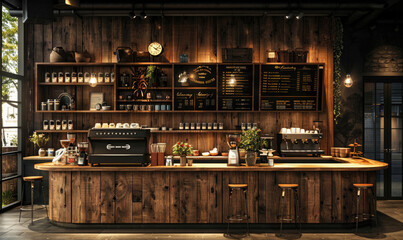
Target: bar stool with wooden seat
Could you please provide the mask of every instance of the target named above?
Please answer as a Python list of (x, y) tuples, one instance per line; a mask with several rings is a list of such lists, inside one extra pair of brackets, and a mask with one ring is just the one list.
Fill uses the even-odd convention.
[[(247, 225), (247, 230), (246, 235), (249, 236), (249, 219), (247, 201), (247, 196), (248, 184), (228, 184), (229, 194), (229, 207), (227, 219), (228, 224), (227, 231), (227, 236), (230, 236), (229, 229), (230, 231), (230, 222), (239, 222), (246, 221)], [(236, 215), (230, 215), (229, 211), (232, 211), (232, 205), (233, 191), (240, 191), (243, 195), (243, 201), (245, 203), (240, 205), (235, 207), (240, 208), (240, 212), (236, 211)]]
[[(297, 184), (278, 184), (278, 187), (282, 189), (281, 198), (281, 205), (280, 226), (280, 235), (282, 234), (283, 226), (283, 221), (294, 221), (299, 234), (301, 232), (300, 208), (300, 204), (298, 194), (298, 189), (299, 185)], [(286, 192), (292, 192), (294, 195), (295, 200), (294, 201), (294, 216), (289, 215), (288, 217), (284, 216), (284, 214), (285, 202)], [(291, 197), (290, 195), (289, 201), (291, 201)], [(299, 228), (297, 224), (297, 222), (299, 224)]]
[[(31, 222), (33, 225), (33, 211), (35, 210), (39, 210), (45, 208), (47, 213), (47, 208), (45, 204), (44, 189), (43, 182), (42, 184), (43, 176), (27, 176), (23, 178), (22, 195), (21, 201), (21, 205), (19, 215), (19, 222), (21, 218), (21, 212), (24, 211), (31, 211)], [(40, 206), (40, 207), (34, 209), (34, 195), (35, 183), (36, 181), (40, 181), (43, 199), (44, 206)], [(25, 182), (30, 182), (31, 188), (31, 207), (29, 208), (23, 208), (24, 189)]]
[[(361, 183), (354, 183), (353, 186), (357, 189), (356, 202), (356, 217), (355, 215), (356, 227), (355, 232), (357, 233), (358, 229), (358, 225), (360, 217), (364, 220), (370, 220), (374, 219), (375, 223), (375, 225), (377, 225), (376, 204), (376, 197), (373, 184)], [(369, 201), (370, 208), (368, 213), (365, 212), (365, 200)], [(360, 201), (362, 195), (363, 203), (363, 210), (361, 214), (360, 212)], [(368, 190), (372, 191), (371, 192), (371, 197), (368, 197)]]

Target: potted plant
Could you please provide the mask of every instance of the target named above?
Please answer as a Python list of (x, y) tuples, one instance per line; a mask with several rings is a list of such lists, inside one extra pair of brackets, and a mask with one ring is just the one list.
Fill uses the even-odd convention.
[(261, 130), (256, 128), (248, 130), (242, 132), (241, 138), (240, 147), (246, 150), (246, 153), (245, 158), (247, 166), (252, 166), (256, 164), (256, 156), (262, 144), (261, 135)]
[(39, 147), (38, 154), (40, 157), (44, 157), (46, 155), (46, 151), (44, 148), (44, 147), (49, 140), (49, 137), (45, 137), (47, 136), (44, 134), (37, 134), (35, 131), (32, 136), (29, 137), (29, 141), (33, 143), (35, 147), (35, 145)]
[(182, 142), (178, 142), (172, 147), (173, 153), (173, 154), (181, 156), (180, 157), (180, 166), (186, 166), (186, 155), (191, 155), (193, 150), (193, 148), (190, 144)]

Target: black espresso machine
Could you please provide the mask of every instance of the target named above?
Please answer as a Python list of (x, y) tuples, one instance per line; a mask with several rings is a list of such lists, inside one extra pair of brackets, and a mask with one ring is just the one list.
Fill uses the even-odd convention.
[(324, 150), (320, 150), (320, 141), (323, 137), (323, 133), (278, 133), (277, 136), (277, 149), (279, 154), (283, 157), (316, 157), (324, 154)]
[(144, 166), (149, 164), (149, 155), (148, 150), (150, 134), (150, 129), (114, 128), (93, 128), (89, 130), (88, 137), (90, 144), (90, 153), (88, 157), (89, 162), (93, 167), (94, 164), (101, 165), (135, 165)]

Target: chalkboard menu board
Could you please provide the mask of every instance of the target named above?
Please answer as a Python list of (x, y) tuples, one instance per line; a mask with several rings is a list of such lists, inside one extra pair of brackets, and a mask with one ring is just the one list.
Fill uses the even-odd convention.
[(218, 71), (218, 106), (219, 110), (252, 110), (253, 86), (253, 65), (220, 65)]
[(175, 94), (174, 107), (175, 110), (216, 110), (216, 90), (209, 90), (211, 89), (203, 90), (190, 90), (175, 90)]
[(175, 82), (174, 83), (175, 87), (216, 87), (216, 65), (175, 65), (174, 70), (175, 77), (174, 78)]
[(301, 111), (299, 110), (313, 111), (320, 110), (321, 106), (322, 85), (323, 75), (319, 73), (319, 69), (324, 67), (319, 65), (261, 65), (261, 81), (260, 85), (261, 99), (260, 110), (276, 110)]

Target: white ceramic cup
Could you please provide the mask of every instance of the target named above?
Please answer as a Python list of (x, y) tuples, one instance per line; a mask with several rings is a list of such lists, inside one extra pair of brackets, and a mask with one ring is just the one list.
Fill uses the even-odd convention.
[(286, 129), (286, 133), (289, 134), (291, 133), (291, 129)]
[(305, 133), (305, 129), (301, 129), (300, 131), (301, 133)]
[(123, 126), (123, 128), (129, 128), (130, 127), (129, 123), (124, 123)]
[(296, 133), (296, 128), (291, 128), (291, 133), (294, 133), (292, 134)]
[(300, 128), (296, 128), (295, 132), (297, 133), (301, 133), (301, 129)]
[(123, 128), (122, 123), (117, 123), (116, 126), (116, 128), (122, 128), (122, 126)]
[(107, 123), (103, 123), (102, 126), (102, 128), (109, 128), (109, 124)]
[(280, 132), (281, 133), (286, 133), (287, 131), (287, 129), (286, 128), (282, 128)]
[(109, 126), (109, 128), (115, 128), (115, 126), (116, 128), (115, 123), (110, 123)]

